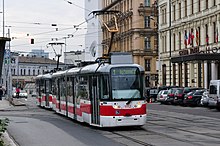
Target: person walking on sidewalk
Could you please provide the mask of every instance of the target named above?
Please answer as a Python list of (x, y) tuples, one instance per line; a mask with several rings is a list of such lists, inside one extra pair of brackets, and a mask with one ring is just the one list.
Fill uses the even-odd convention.
[(19, 88), (16, 88), (16, 98), (19, 98), (20, 90)]
[(2, 86), (0, 86), (0, 100), (2, 100), (3, 92)]

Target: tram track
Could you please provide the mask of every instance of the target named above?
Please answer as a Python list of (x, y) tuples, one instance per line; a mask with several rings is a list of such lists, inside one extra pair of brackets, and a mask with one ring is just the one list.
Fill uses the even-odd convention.
[(155, 146), (155, 145), (148, 143), (142, 141), (128, 136), (115, 132), (111, 132), (116, 135), (124, 138), (128, 140), (136, 143), (140, 145), (147, 146)]

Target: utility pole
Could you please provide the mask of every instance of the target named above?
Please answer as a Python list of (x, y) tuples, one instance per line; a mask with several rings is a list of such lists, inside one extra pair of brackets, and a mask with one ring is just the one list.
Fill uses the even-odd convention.
[(5, 20), (4, 15), (4, 0), (3, 1), (3, 13), (2, 11), (3, 15), (3, 36), (4, 38), (5, 30), (5, 22), (4, 18)]

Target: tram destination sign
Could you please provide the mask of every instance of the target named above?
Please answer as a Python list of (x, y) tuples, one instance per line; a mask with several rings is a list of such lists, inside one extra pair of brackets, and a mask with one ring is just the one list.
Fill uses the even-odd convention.
[(205, 50), (200, 50), (199, 47), (194, 47), (189, 49), (181, 50), (180, 49), (179, 54), (180, 56), (194, 54), (205, 54), (218, 53), (220, 49), (220, 47), (211, 47), (207, 46)]
[(111, 74), (114, 75), (135, 75), (137, 70), (137, 68), (114, 68), (112, 69), (111, 70)]

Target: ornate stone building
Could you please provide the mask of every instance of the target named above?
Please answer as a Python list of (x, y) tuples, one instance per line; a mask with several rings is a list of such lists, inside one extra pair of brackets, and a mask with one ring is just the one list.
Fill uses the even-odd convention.
[(159, 84), (164, 85), (175, 85), (187, 87), (191, 86), (194, 87), (203, 87), (208, 88), (211, 79), (220, 79), (220, 44), (219, 40), (220, 22), (220, 0), (158, 0), (159, 14), (159, 60), (160, 64), (159, 79)]
[[(119, 30), (114, 36), (111, 52), (131, 52), (133, 56), (134, 63), (139, 64), (145, 68), (146, 81), (146, 87), (153, 86), (157, 86), (158, 79), (158, 74), (156, 66), (157, 61), (158, 57), (158, 44), (157, 21), (157, 2), (154, 0), (103, 0), (103, 6), (102, 11), (110, 11), (115, 10), (120, 12), (116, 14), (117, 22)], [(102, 43), (104, 48), (104, 52), (107, 50), (110, 44), (111, 34), (105, 27), (101, 27), (103, 28), (103, 39)], [(114, 22), (113, 15), (103, 15), (103, 22), (106, 22), (109, 27), (113, 26)]]

